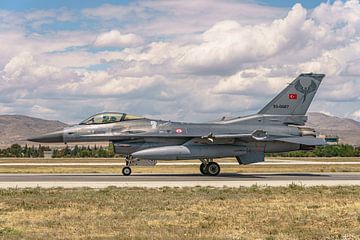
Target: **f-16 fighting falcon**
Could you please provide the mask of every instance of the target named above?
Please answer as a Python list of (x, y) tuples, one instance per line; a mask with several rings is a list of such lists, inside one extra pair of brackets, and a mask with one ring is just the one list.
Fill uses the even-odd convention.
[(64, 130), (50, 133), (29, 139), (31, 141), (45, 143), (57, 143), (109, 141), (113, 143), (116, 153), (125, 157), (126, 166), (121, 170), (124, 175), (131, 175), (131, 166), (148, 165), (155, 165), (157, 160), (180, 160), (197, 159), (201, 160), (200, 171), (203, 175), (217, 176), (220, 172), (220, 166), (213, 159), (227, 157), (235, 157), (239, 164), (249, 164), (264, 161), (264, 153), (284, 152), (298, 150), (310, 150), (319, 145), (327, 144), (323, 139), (317, 138), (315, 130), (304, 126), (307, 119), (305, 115), (325, 74), (304, 73), (299, 76), (256, 114), (213, 122), (205, 123), (198, 123), (176, 122), (150, 119), (123, 113), (112, 112), (100, 113), (90, 117), (77, 125), (65, 128)]

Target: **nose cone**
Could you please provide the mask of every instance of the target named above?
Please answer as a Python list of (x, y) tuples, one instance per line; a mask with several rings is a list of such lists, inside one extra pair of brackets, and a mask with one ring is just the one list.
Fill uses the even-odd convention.
[(64, 141), (63, 132), (64, 131), (55, 131), (57, 132), (53, 132), (46, 134), (42, 135), (32, 138), (26, 139), (29, 141), (44, 143), (62, 143)]

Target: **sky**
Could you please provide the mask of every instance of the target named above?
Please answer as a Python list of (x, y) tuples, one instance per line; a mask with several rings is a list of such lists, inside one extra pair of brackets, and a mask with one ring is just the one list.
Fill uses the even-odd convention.
[(97, 0), (87, 1), (65, 0), (1, 0), (0, 5), (0, 114), (20, 114), (72, 123), (78, 122), (98, 112), (115, 111), (168, 120), (195, 121), (209, 121), (226, 116), (238, 116), (256, 113), (301, 72), (325, 73), (326, 76), (309, 110), (360, 120), (360, 4), (358, 0), (342, 1), (313, 1), (251, 0), (247, 1), (225, 0), (134, 1), (124, 0)]

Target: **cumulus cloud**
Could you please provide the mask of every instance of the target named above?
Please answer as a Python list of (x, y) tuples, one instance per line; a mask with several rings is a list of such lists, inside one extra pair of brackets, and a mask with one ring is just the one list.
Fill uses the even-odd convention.
[[(36, 65), (33, 56), (28, 52), (23, 52), (18, 55), (13, 57), (5, 66), (3, 71), (5, 72), (4, 76), (7, 81), (14, 83), (18, 81), (23, 81), (22, 77), (27, 77), (31, 76), (33, 81), (37, 81), (47, 77), (52, 74), (60, 71), (54, 67), (42, 65)], [(30, 82), (28, 77), (26, 84), (33, 84), (37, 82)]]
[(87, 96), (96, 96), (111, 97), (125, 95), (131, 95), (134, 91), (138, 92), (142, 92), (143, 89), (147, 89), (153, 85), (157, 79), (156, 76), (152, 77), (135, 78), (129, 77), (122, 77), (114, 75), (110, 75), (109, 73), (102, 71), (95, 72), (85, 72), (80, 74), (79, 78), (59, 85), (58, 89), (65, 92), (69, 94)]
[(241, 2), (233, 0), (218, 1), (216, 0), (199, 0), (195, 1), (189, 0), (181, 1), (134, 1), (126, 5), (105, 4), (95, 8), (87, 8), (82, 11), (87, 17), (103, 20), (107, 24), (113, 21), (123, 21), (129, 19), (135, 19), (139, 23), (126, 26), (127, 31), (132, 31), (140, 32), (142, 36), (160, 37), (169, 36), (176, 36), (186, 42), (194, 36), (189, 36), (206, 30), (214, 24), (225, 19), (241, 20), (244, 23), (257, 23), (271, 20), (276, 17), (282, 16), (286, 11), (285, 9), (271, 7), (257, 4), (250, 2)]
[(289, 80), (283, 77), (275, 76), (271, 76), (271, 69), (259, 68), (261, 69), (252, 69), (241, 71), (229, 77), (221, 79), (213, 89), (214, 93), (222, 93), (231, 94), (248, 95), (267, 96), (272, 95), (273, 92), (281, 90)]
[(97, 37), (94, 43), (95, 47), (126, 47), (139, 45), (143, 42), (142, 38), (132, 33), (126, 34), (121, 34), (119, 31), (115, 30), (111, 30), (111, 31), (103, 33), (98, 36)]
[[(324, 3), (310, 11), (297, 4), (290, 9), (270, 7), (253, 3), (241, 3), (231, 0), (223, 1), (144, 1), (121, 5), (106, 4), (96, 8), (83, 9), (77, 18), (79, 22), (77, 30), (47, 30), (42, 23), (38, 25), (39, 32), (34, 32), (24, 23), (26, 19), (32, 23), (46, 21), (74, 21), (74, 16), (66, 10), (58, 11), (29, 11), (23, 14), (0, 11), (0, 73), (0, 111), (33, 114), (75, 122), (95, 112), (105, 110), (133, 112), (137, 114), (169, 119), (196, 120), (215, 119), (225, 114), (234, 116), (257, 111), (301, 72), (321, 72), (327, 75), (312, 106), (312, 110), (324, 111), (336, 115), (356, 117), (360, 99), (360, 59), (360, 1)], [(114, 30), (99, 33), (105, 29)]]
[(264, 60), (290, 47), (302, 46), (301, 35), (307, 12), (300, 4), (296, 4), (284, 19), (275, 20), (270, 24), (260, 24), (253, 26), (242, 25), (235, 21), (223, 21), (216, 24), (203, 34), (203, 42), (199, 45), (189, 47), (188, 51), (180, 61), (185, 67), (198, 71), (206, 72), (213, 71), (219, 72), (237, 69), (244, 63), (253, 62)]

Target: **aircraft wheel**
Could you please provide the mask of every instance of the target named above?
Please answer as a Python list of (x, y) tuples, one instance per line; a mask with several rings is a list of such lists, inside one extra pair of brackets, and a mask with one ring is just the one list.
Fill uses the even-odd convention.
[(200, 168), (200, 172), (204, 175), (208, 175), (207, 166), (206, 164), (202, 163), (201, 162)]
[(217, 176), (220, 172), (220, 168), (219, 164), (218, 164), (215, 162), (210, 162), (207, 166), (206, 168), (208, 173), (208, 175), (213, 176)]
[(124, 176), (128, 176), (131, 175), (131, 171), (132, 172), (130, 167), (124, 167), (122, 170), (122, 172)]

